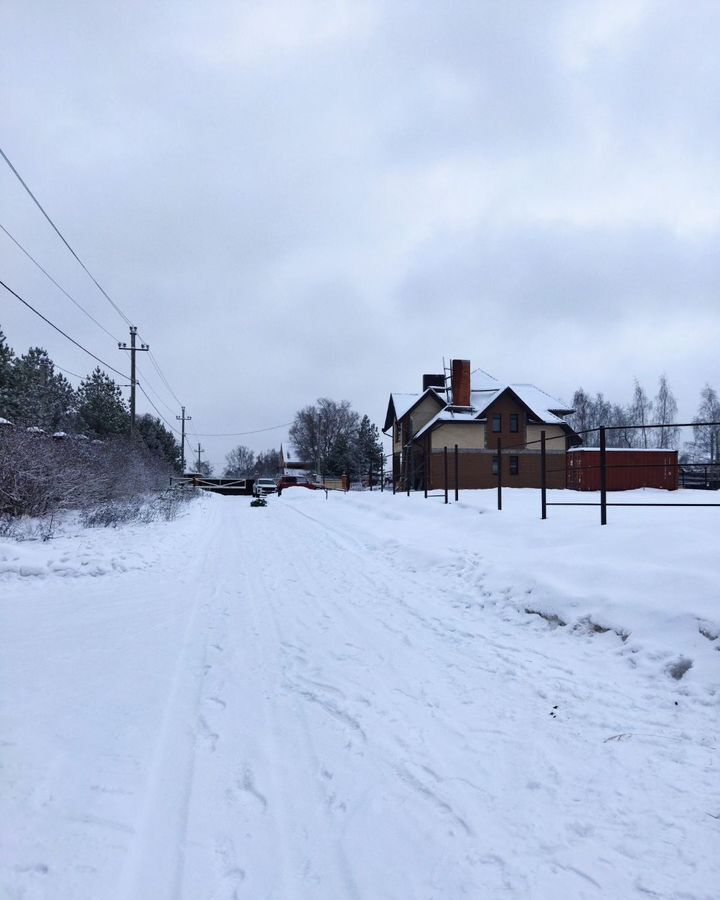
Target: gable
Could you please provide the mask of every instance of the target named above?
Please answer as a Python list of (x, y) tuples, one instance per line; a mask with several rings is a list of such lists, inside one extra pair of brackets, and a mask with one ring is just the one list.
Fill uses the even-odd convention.
[(440, 397), (431, 387), (424, 392), (420, 394), (399, 394), (395, 393), (390, 395), (383, 431), (387, 431), (396, 421), (400, 422), (411, 416), (416, 430), (436, 415), (438, 411), (446, 406), (446, 401)]

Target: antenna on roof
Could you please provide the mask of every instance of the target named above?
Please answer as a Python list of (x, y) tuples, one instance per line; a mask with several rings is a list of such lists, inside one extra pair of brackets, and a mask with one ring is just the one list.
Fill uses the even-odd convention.
[(452, 376), (451, 367), (446, 364), (445, 358), (443, 355), (443, 367), (445, 384), (446, 396), (448, 405), (452, 405), (454, 399), (452, 395)]

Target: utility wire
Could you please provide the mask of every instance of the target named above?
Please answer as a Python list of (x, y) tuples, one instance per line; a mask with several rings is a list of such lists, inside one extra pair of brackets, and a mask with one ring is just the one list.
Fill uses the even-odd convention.
[(142, 372), (142, 371), (136, 362), (136, 366), (141, 375), (143, 382), (151, 391), (155, 397), (170, 413), (174, 415), (176, 410), (165, 401), (162, 399), (157, 390), (149, 380)]
[(183, 405), (175, 393), (172, 388), (160, 367), (152, 351), (149, 351), (149, 356), (151, 363), (155, 369), (161, 380), (177, 404), (181, 406)]
[(125, 322), (128, 326), (132, 323), (125, 314), (106, 292), (92, 274), (65, 238), (38, 200), (5, 153), (0, 146), (0, 154), (3, 158), (9, 167), (58, 236), (99, 290)]
[(65, 373), (73, 376), (81, 380), (85, 377), (70, 371), (61, 367), (53, 362), (53, 367)]
[(178, 434), (181, 434), (181, 432), (167, 421), (149, 396), (144, 389), (142, 385), (137, 381), (136, 384), (144, 395), (147, 400), (155, 411), (160, 419), (173, 431)]
[(279, 425), (254, 430), (235, 433), (222, 433), (218, 434), (196, 433), (195, 436), (200, 437), (232, 437), (250, 435), (279, 429), (287, 427), (293, 424), (292, 422)]
[[(0, 228), (10, 239), (59, 290), (78, 308), (106, 334), (116, 342), (120, 344), (120, 339), (109, 331), (96, 319), (61, 285), (56, 280), (26, 249), (0, 222)], [(159, 401), (174, 414), (174, 409), (164, 402), (157, 391), (153, 389), (151, 384), (146, 377), (145, 382), (151, 389)], [(157, 363), (153, 361), (154, 365), (170, 392), (177, 399), (169, 385), (159, 369)], [(179, 405), (183, 404), (178, 401)]]
[(124, 379), (129, 379), (128, 375), (121, 372), (94, 354), (52, 322), (1, 280), (0, 285), (39, 317), (67, 339), (94, 359), (102, 364), (113, 372), (119, 375)]
[(109, 331), (96, 319), (61, 285), (54, 278), (26, 249), (0, 222), (0, 228), (38, 269), (78, 308), (106, 334), (119, 344), (119, 339)]
[[(95, 285), (129, 327), (131, 325), (131, 321), (95, 278), (63, 235), (1, 147), (0, 154), (10, 169), (61, 240)], [(119, 343), (119, 339), (108, 331), (63, 288), (55, 280), (1, 224), (0, 227), (26, 255), (69, 299), (107, 334)], [(153, 358), (153, 363), (162, 381), (178, 404), (182, 406), (181, 402), (177, 397), (155, 359)]]

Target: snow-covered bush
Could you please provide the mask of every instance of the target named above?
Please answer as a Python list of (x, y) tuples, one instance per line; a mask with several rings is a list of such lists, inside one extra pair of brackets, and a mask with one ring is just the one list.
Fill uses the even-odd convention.
[[(47, 435), (6, 428), (0, 431), (0, 516), (7, 521), (21, 517), (47, 517), (59, 511), (71, 509), (89, 511), (98, 506), (111, 504), (148, 505), (143, 498), (165, 489), (173, 469), (162, 455), (150, 451), (139, 441), (124, 436), (101, 441), (90, 441), (72, 437), (54, 438)], [(154, 502), (152, 517), (171, 518), (181, 498), (171, 498), (163, 493)]]

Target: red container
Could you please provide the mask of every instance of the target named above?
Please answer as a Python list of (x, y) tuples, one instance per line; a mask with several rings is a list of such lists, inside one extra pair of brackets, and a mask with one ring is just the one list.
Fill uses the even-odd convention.
[[(607, 479), (606, 483), (607, 489), (612, 491), (631, 490), (645, 487), (672, 490), (678, 489), (679, 479), (678, 452), (673, 450), (618, 449), (611, 448), (606, 450)], [(600, 450), (596, 448), (577, 448), (567, 451), (567, 488), (584, 491), (600, 491)]]

